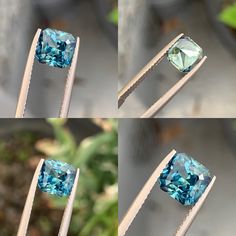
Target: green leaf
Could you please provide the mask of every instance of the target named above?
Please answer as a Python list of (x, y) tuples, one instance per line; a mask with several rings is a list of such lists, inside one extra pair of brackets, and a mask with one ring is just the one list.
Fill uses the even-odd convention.
[(235, 29), (236, 29), (236, 4), (234, 4), (232, 5), (227, 7), (222, 10), (219, 15), (219, 20), (225, 24), (226, 25)]
[(104, 148), (108, 147), (108, 148), (112, 145), (110, 145), (114, 138), (114, 134), (111, 132), (107, 133), (102, 133), (86, 139), (82, 142), (78, 149), (77, 154), (78, 159), (77, 160), (77, 166), (80, 166), (85, 165), (87, 161), (95, 155), (96, 155), (100, 152), (104, 151)]
[(108, 20), (112, 23), (116, 25), (118, 25), (118, 8), (117, 7), (113, 9), (108, 15)]
[(73, 159), (75, 155), (76, 149), (77, 151), (77, 146), (73, 136), (71, 133), (65, 126), (67, 120), (65, 119), (60, 119), (52, 118), (47, 120), (51, 125), (54, 131), (55, 137), (57, 141), (59, 144), (60, 148), (58, 148), (58, 151), (56, 155), (55, 156), (51, 156), (51, 158), (59, 159), (68, 162), (72, 162)]

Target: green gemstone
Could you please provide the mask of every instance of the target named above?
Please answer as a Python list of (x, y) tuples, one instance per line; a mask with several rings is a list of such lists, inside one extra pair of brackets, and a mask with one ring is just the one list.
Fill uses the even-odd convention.
[(191, 39), (191, 38), (183, 36), (168, 50), (167, 57), (170, 62), (181, 72), (189, 72), (199, 61), (203, 56), (203, 52), (202, 48)]

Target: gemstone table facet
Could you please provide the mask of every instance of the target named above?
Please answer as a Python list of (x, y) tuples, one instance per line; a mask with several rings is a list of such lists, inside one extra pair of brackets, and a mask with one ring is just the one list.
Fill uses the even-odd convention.
[(162, 172), (159, 178), (160, 187), (163, 191), (167, 192), (170, 196), (178, 201), (184, 205), (194, 205), (198, 200), (207, 187), (211, 180), (211, 178), (209, 170), (201, 164), (192, 158), (183, 153), (177, 153), (169, 162)]
[(70, 195), (73, 186), (76, 173), (76, 171), (74, 167), (66, 163), (60, 161), (50, 160), (45, 160), (42, 166), (38, 180), (38, 187), (44, 192), (46, 192), (53, 195), (62, 196), (66, 196)]
[(71, 64), (76, 44), (76, 40), (73, 35), (65, 32), (48, 28), (43, 30), (42, 30), (40, 35), (36, 49), (36, 56), (37, 60), (41, 63), (45, 63), (50, 66), (62, 68), (68, 67)]
[(202, 59), (203, 55), (203, 51), (201, 47), (195, 43), (192, 39), (188, 37), (183, 36), (168, 50), (167, 55), (167, 59), (181, 72), (188, 72)]

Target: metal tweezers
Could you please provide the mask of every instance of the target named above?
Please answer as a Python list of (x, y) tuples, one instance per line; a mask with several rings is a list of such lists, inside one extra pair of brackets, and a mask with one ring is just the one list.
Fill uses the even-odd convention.
[[(184, 34), (180, 34), (161, 50), (144, 68), (142, 68), (140, 72), (132, 79), (119, 91), (118, 96), (118, 109), (122, 106), (126, 99), (137, 87), (146, 77), (148, 73), (152, 71), (160, 62), (166, 55), (168, 51)], [(142, 114), (141, 118), (147, 118), (154, 117), (158, 111), (166, 105), (177, 93), (190, 79), (197, 71), (200, 68), (207, 58), (205, 55), (194, 67), (194, 68), (183, 77), (168, 91), (159, 99), (147, 110)]]
[[(15, 116), (15, 118), (23, 118), (27, 101), (28, 93), (30, 85), (33, 67), (35, 55), (37, 44), (41, 31), (41, 29), (38, 29), (36, 33), (32, 42), (27, 61), (25, 69), (18, 101)], [(75, 49), (71, 65), (67, 76), (64, 90), (64, 94), (59, 114), (60, 119), (61, 118), (66, 118), (68, 115), (72, 91), (75, 75), (78, 56), (79, 50), (80, 40), (78, 36)]]
[[(126, 232), (146, 200), (151, 191), (159, 177), (162, 171), (166, 166), (173, 156), (175, 155), (176, 151), (172, 150), (164, 159), (156, 169), (147, 181), (135, 199), (124, 217), (119, 225), (118, 230), (118, 236), (124, 236)], [(190, 227), (207, 197), (210, 191), (211, 190), (216, 179), (215, 175), (197, 202), (189, 211), (186, 217), (183, 221), (174, 235), (177, 236), (184, 236)]]
[[(20, 223), (18, 230), (17, 236), (26, 236), (31, 213), (36, 190), (37, 186), (38, 179), (42, 165), (43, 165), (44, 159), (41, 159), (37, 166), (37, 167), (35, 171), (27, 197), (24, 208)], [(74, 200), (75, 199), (78, 182), (79, 176), (79, 169), (77, 169), (75, 178), (71, 193), (68, 200), (67, 205), (65, 209), (60, 227), (58, 236), (66, 236), (69, 228), (72, 213)]]

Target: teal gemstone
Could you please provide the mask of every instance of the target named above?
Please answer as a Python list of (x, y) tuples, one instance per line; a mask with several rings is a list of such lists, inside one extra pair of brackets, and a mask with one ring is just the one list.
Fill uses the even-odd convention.
[(42, 30), (37, 44), (36, 51), (36, 56), (37, 60), (41, 63), (44, 63), (50, 66), (62, 68), (68, 67), (71, 64), (76, 44), (76, 40), (73, 35), (65, 32), (48, 28), (43, 30)]
[(211, 178), (209, 170), (201, 164), (192, 158), (183, 153), (177, 153), (169, 162), (162, 172), (159, 178), (160, 187), (163, 191), (167, 192), (170, 196), (178, 201), (184, 205), (194, 205), (198, 200), (207, 187), (211, 180)]
[(194, 42), (191, 38), (183, 36), (168, 50), (167, 55), (167, 59), (181, 72), (188, 72), (202, 59), (203, 55), (203, 51), (201, 47)]
[(66, 196), (70, 195), (73, 186), (76, 173), (76, 172), (75, 168), (68, 164), (60, 161), (50, 160), (45, 160), (42, 166), (38, 180), (38, 187), (42, 190), (40, 191), (46, 192), (53, 195), (62, 196)]

